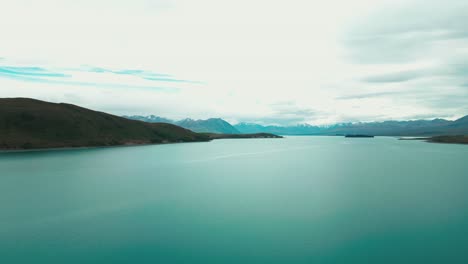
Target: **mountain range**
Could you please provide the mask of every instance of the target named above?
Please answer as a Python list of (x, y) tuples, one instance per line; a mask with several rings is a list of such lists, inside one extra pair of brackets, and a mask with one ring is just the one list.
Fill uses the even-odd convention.
[(217, 118), (202, 120), (185, 119), (177, 121), (154, 116), (144, 117), (129, 117), (125, 118), (64, 103), (52, 103), (26, 98), (0, 98), (0, 149), (21, 149), (127, 145), (159, 143), (208, 141), (213, 139), (226, 138), (272, 138), (279, 137), (273, 134), (292, 135), (346, 135), (351, 134), (358, 135), (432, 137), (432, 142), (455, 143), (468, 143), (467, 136), (452, 137), (456, 135), (468, 135), (468, 116), (453, 121), (441, 119), (405, 121), (393, 121), (362, 123), (343, 123), (325, 127), (309, 125), (283, 126), (265, 126), (249, 123), (241, 123), (233, 126), (224, 120)]
[(423, 120), (399, 121), (368, 122), (348, 123), (340, 123), (329, 126), (319, 126), (304, 124), (289, 126), (262, 125), (254, 123), (240, 123), (233, 125), (222, 119), (218, 118), (213, 118), (205, 120), (200, 120), (186, 119), (178, 121), (174, 121), (169, 119), (155, 116), (126, 116), (127, 118), (139, 120), (147, 122), (165, 122), (175, 124), (190, 130), (197, 132), (205, 132), (231, 134), (238, 134), (269, 133), (283, 135), (334, 135), (357, 134), (365, 134), (379, 136), (427, 136), (450, 135), (464, 135), (468, 134), (468, 116), (452, 121), (443, 119)]
[[(201, 142), (215, 139), (236, 138), (282, 138), (279, 136), (267, 133), (242, 134), (198, 133), (167, 122), (144, 122), (121, 117), (106, 113), (92, 110), (66, 103), (53, 103), (27, 98), (0, 98), (0, 150), (13, 150), (51, 148), (83, 147), (129, 145), (187, 142)], [(200, 124), (213, 124), (227, 131), (233, 131), (228, 123), (219, 119), (210, 119)], [(197, 123), (190, 120), (183, 120), (185, 125), (202, 129)], [(159, 120), (153, 116), (152, 121)], [(162, 118), (158, 121), (167, 121)]]
[(329, 127), (323, 130), (324, 133), (329, 134), (368, 134), (378, 136), (428, 136), (451, 135), (457, 135), (468, 134), (468, 115), (459, 119), (453, 121), (442, 119), (403, 121), (387, 121), (381, 122), (359, 123), (340, 124), (338, 125)]
[[(209, 133), (232, 134), (240, 134), (242, 133), (229, 123), (221, 118), (212, 118), (204, 120), (196, 120), (188, 118), (177, 121), (153, 115), (143, 116), (136, 115), (134, 116), (122, 116), (129, 119), (142, 121), (152, 123), (160, 123), (160, 122), (173, 124), (193, 131), (199, 133)], [(250, 134), (249, 132), (244, 134)]]

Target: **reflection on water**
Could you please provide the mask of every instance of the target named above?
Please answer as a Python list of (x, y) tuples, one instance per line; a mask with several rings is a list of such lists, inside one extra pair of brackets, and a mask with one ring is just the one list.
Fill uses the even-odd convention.
[(417, 141), (400, 141), (394, 138), (353, 139), (338, 137), (288, 137), (284, 139), (255, 139), (221, 140), (203, 143), (11, 153), (0, 153), (0, 263), (463, 263), (467, 258), (468, 234), (468, 159), (468, 147), (461, 145), (434, 144)]

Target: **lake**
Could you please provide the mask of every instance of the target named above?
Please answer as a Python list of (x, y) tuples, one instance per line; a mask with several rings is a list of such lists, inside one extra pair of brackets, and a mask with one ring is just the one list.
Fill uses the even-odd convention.
[(7, 153), (0, 153), (0, 263), (205, 263), (468, 263), (468, 146), (427, 143), (419, 141), (400, 141), (392, 137), (356, 138), (303, 136), (280, 139), (244, 139), (218, 140), (211, 142), (125, 147)]

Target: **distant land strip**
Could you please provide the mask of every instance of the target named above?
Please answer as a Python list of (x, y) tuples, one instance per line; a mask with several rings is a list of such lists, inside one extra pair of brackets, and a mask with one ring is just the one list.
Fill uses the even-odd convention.
[[(91, 147), (172, 143), (191, 142), (206, 142), (214, 139), (231, 138), (231, 135), (197, 133), (173, 124), (163, 123), (149, 123), (125, 118), (80, 107), (75, 105), (62, 103), (51, 103), (28, 98), (0, 98), (0, 150), (22, 150), (29, 149), (62, 148)], [(264, 133), (258, 134), (242, 135), (238, 138), (279, 138), (275, 135)]]

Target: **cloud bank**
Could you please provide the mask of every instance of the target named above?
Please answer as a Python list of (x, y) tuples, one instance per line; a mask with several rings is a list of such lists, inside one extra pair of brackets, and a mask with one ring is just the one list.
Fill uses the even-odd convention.
[(0, 46), (0, 97), (22, 96), (54, 101), (64, 101), (118, 114), (154, 114), (175, 119), (188, 117), (195, 118), (221, 117), (233, 122), (252, 121), (268, 124), (288, 125), (305, 123), (320, 124), (353, 121), (373, 121), (438, 117), (455, 118), (468, 114), (468, 29), (465, 25), (468, 18), (468, 3), (461, 1), (382, 0), (316, 1), (295, 0), (283, 2), (261, 0), (255, 1), (174, 0), (96, 1), (46, 0), (39, 2), (20, 0), (5, 3), (0, 11), (0, 28), (2, 35)]

